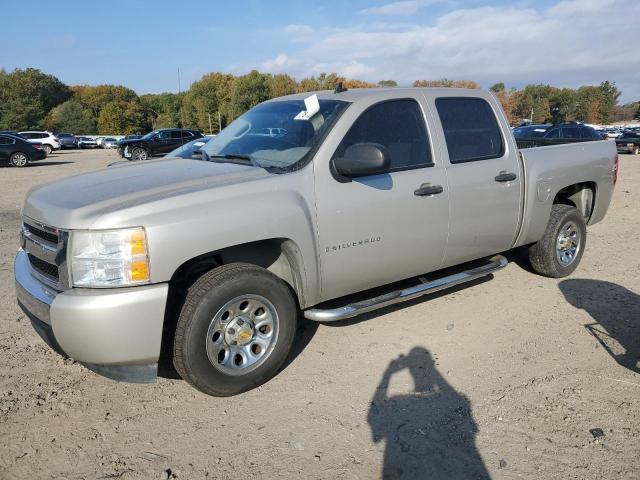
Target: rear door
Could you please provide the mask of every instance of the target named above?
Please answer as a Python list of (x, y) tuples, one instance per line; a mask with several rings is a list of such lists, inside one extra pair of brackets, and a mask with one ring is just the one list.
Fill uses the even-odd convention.
[(0, 161), (5, 162), (9, 160), (13, 145), (15, 144), (15, 140), (9, 137), (3, 136), (0, 135)]
[(494, 254), (509, 249), (515, 238), (520, 216), (521, 176), (517, 149), (504, 136), (503, 132), (509, 128), (502, 116), (497, 116), (498, 106), (478, 97), (464, 96), (434, 98), (448, 155), (446, 169), (450, 192), (450, 232), (443, 266), (448, 266)]

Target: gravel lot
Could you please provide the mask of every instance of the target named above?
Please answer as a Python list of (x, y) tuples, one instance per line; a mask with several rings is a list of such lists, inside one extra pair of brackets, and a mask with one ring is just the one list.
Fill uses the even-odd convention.
[(31, 186), (102, 167), (117, 159), (116, 151), (64, 151), (25, 169), (0, 167), (0, 479), (276, 478), (381, 478), (383, 471), (392, 478), (538, 478), (543, 479), (640, 478), (640, 156), (621, 155), (620, 176), (608, 217), (589, 231), (587, 250), (576, 273), (560, 282), (531, 274), (517, 252), (508, 267), (487, 281), (446, 294), (335, 325), (301, 324), (296, 353), (283, 371), (267, 385), (237, 397), (222, 399), (202, 395), (182, 381), (164, 378), (148, 386), (111, 382), (54, 353), (41, 341), (15, 303), (12, 268), (22, 202)]

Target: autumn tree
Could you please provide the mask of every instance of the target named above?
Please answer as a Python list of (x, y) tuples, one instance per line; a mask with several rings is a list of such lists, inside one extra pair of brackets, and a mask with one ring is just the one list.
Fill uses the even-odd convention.
[(396, 81), (394, 80), (380, 80), (377, 84), (378, 87), (397, 87), (398, 85)]
[(74, 100), (69, 100), (53, 108), (49, 113), (44, 124), (46, 128), (55, 132), (70, 132), (80, 134), (92, 134), (96, 133), (96, 120), (90, 111), (86, 109), (78, 102)]
[(456, 88), (479, 89), (480, 85), (474, 81), (470, 80), (452, 80), (445, 78), (438, 80), (417, 80), (413, 82), (413, 87), (435, 87)]
[(295, 80), (290, 76), (286, 74), (277, 74), (272, 76), (267, 80), (269, 91), (269, 97), (274, 98), (287, 95), (292, 94), (297, 92), (298, 86)]
[(216, 72), (204, 75), (200, 80), (193, 83), (182, 99), (180, 110), (180, 120), (183, 126), (197, 128), (203, 131), (210, 131), (210, 125), (212, 134), (218, 132), (218, 113), (223, 127), (232, 120), (234, 114), (231, 99), (232, 92), (236, 80), (233, 75)]
[(253, 70), (247, 74), (236, 78), (232, 85), (231, 94), (231, 110), (232, 118), (236, 118), (246, 111), (260, 103), (270, 98), (269, 91), (269, 76), (261, 73), (255, 70)]

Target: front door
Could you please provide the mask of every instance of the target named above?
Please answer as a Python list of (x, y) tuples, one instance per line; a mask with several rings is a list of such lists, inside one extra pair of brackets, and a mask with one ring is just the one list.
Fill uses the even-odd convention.
[(495, 112), (499, 109), (480, 97), (436, 97), (435, 104), (447, 148), (449, 160), (446, 164), (450, 193), (450, 233), (444, 267), (495, 254), (509, 249), (514, 241), (519, 221), (522, 178), (519, 167), (518, 152), (511, 143), (507, 143), (501, 131), (508, 131), (509, 126), (503, 121), (501, 127)]
[[(344, 137), (331, 139), (337, 145), (332, 158), (341, 157), (349, 146), (359, 143), (376, 143), (386, 148), (391, 158), (391, 168), (386, 172), (341, 182), (330, 170), (330, 162), (319, 160), (314, 163), (316, 181), (317, 217), (322, 277), (322, 299), (327, 300), (424, 273), (439, 268), (443, 260), (448, 232), (448, 188), (443, 164), (434, 156), (425, 119), (426, 115), (422, 97), (409, 95), (404, 99), (392, 99), (369, 105), (353, 106), (346, 111), (335, 131), (348, 131)], [(434, 188), (432, 195), (420, 188), (425, 184)]]

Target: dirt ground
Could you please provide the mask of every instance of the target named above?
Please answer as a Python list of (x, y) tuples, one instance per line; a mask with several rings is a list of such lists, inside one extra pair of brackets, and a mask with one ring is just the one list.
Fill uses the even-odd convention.
[(41, 341), (15, 303), (12, 264), (18, 245), (19, 211), (31, 186), (104, 166), (118, 157), (115, 151), (61, 152), (27, 169), (0, 168), (0, 479), (120, 479), (281, 478), (358, 479), (402, 476), (406, 478), (482, 478), (597, 479), (640, 478), (640, 156), (621, 155), (620, 177), (607, 219), (590, 229), (582, 264), (572, 277), (559, 281), (531, 274), (517, 252), (507, 268), (482, 283), (366, 317), (332, 325), (301, 324), (295, 352), (285, 369), (265, 386), (234, 398), (211, 398), (194, 390), (184, 381), (161, 378), (152, 386), (110, 382), (55, 354)]

